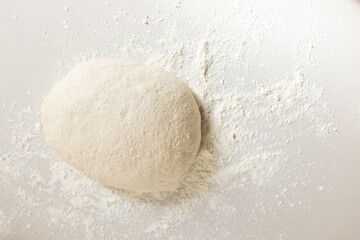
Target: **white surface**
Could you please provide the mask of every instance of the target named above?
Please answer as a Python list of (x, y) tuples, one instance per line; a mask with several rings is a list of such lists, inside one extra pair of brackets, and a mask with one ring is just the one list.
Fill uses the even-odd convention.
[[(282, 191), (273, 185), (259, 193), (249, 189), (245, 192), (238, 188), (223, 193), (222, 202), (215, 201), (192, 210), (193, 218), (163, 234), (163, 238), (190, 239), (360, 239), (360, 189), (358, 185), (360, 178), (360, 66), (360, 3), (354, 0), (310, 1), (223, 1), (179, 1), (171, 4), (164, 1), (2, 1), (0, 11), (0, 102), (12, 104), (14, 100), (21, 106), (40, 106), (43, 96), (58, 79), (76, 62), (84, 56), (116, 56), (122, 52), (118, 48), (125, 46), (170, 54), (172, 50), (157, 44), (156, 39), (174, 35), (176, 39), (168, 39), (176, 48), (176, 42), (191, 41), (196, 44), (211, 36), (226, 39), (228, 48), (219, 49), (218, 53), (239, 51), (240, 46), (232, 43), (246, 36), (243, 54), (248, 71), (226, 68), (216, 71), (224, 76), (225, 81), (231, 82), (236, 86), (240, 78), (263, 83), (288, 76), (288, 72), (296, 72), (301, 65), (301, 71), (309, 81), (320, 82), (324, 89), (324, 97), (335, 117), (338, 133), (328, 138), (325, 145), (321, 140), (309, 137), (296, 143), (302, 148), (302, 155), (290, 159), (294, 168), (303, 169), (302, 164), (316, 162), (317, 167), (306, 173), (306, 179), (311, 184), (291, 190), (294, 196), (288, 195), (288, 205), (301, 200), (304, 207), (279, 205), (273, 196)], [(85, 237), (68, 225), (57, 230), (56, 224), (36, 231), (32, 230), (26, 231), (25, 224), (41, 225), (41, 216), (31, 216), (15, 220), (8, 226), (18, 233), (10, 234), (9, 239), (29, 239), (35, 231), (38, 237), (57, 239)], [(108, 232), (123, 229), (124, 234), (117, 238), (127, 238), (126, 230), (137, 231), (136, 238), (146, 239), (151, 236), (141, 230), (135, 221), (97, 222), (94, 214), (94, 223), (99, 229), (108, 227)], [(5, 153), (11, 148), (10, 129), (7, 119), (15, 117), (1, 108), (0, 131), (4, 137), (0, 139), (1, 149)], [(12, 204), (12, 193), (23, 184), (15, 181), (12, 186), (1, 186), (1, 207), (6, 208)], [(287, 181), (305, 178), (299, 171)], [(218, 214), (212, 214), (215, 208), (219, 209), (225, 206)], [(100, 233), (93, 238), (100, 239), (105, 238)], [(260, 197), (262, 204), (255, 204)], [(159, 16), (155, 20), (151, 16)], [(225, 57), (223, 61), (231, 61)]]

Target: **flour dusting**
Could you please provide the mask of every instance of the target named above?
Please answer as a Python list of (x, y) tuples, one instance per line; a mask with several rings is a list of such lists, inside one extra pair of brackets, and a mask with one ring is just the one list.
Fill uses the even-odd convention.
[[(101, 57), (116, 57), (162, 67), (174, 73), (192, 89), (202, 114), (202, 143), (197, 157), (182, 185), (176, 191), (144, 194), (108, 188), (87, 177), (64, 162), (46, 145), (40, 123), (40, 105), (45, 91), (30, 89), (16, 99), (8, 99), (1, 106), (1, 111), (12, 117), (5, 119), (8, 130), (3, 137), (7, 143), (5, 147), (0, 146), (0, 179), (2, 195), (0, 199), (0, 238), (5, 239), (19, 238), (64, 239), (120, 239), (182, 239), (180, 233), (197, 227), (206, 228), (202, 224), (207, 221), (211, 224), (215, 218), (220, 225), (208, 230), (215, 231), (221, 236), (227, 236), (226, 227), (221, 225), (221, 219), (231, 219), (235, 216), (244, 216), (238, 219), (239, 226), (243, 227), (251, 223), (262, 223), (262, 216), (268, 213), (276, 214), (277, 208), (283, 207), (292, 212), (311, 211), (312, 207), (308, 195), (298, 193), (302, 189), (312, 184), (323, 197), (328, 193), (325, 179), (320, 178), (316, 183), (309, 180), (319, 169), (315, 158), (303, 151), (301, 142), (307, 141), (327, 146), (327, 139), (338, 131), (336, 123), (325, 119), (332, 119), (330, 108), (323, 100), (324, 89), (318, 81), (308, 79), (304, 70), (308, 65), (317, 63), (310, 51), (315, 47), (295, 49), (301, 61), (297, 61), (284, 73), (273, 76), (249, 74), (249, 67), (262, 67), (255, 62), (261, 53), (249, 52), (248, 44), (259, 48), (263, 45), (262, 29), (267, 26), (252, 4), (243, 3), (229, 8), (233, 8), (233, 15), (225, 19), (214, 13), (217, 6), (203, 6), (211, 24), (191, 15), (193, 31), (199, 31), (200, 38), (182, 34), (182, 28), (177, 22), (183, 8), (188, 9), (186, 0), (155, 7), (154, 11), (145, 15), (129, 7), (111, 7), (113, 3), (103, 4), (101, 11), (94, 19), (91, 15), (77, 16), (85, 25), (77, 26), (69, 14), (77, 9), (68, 1), (59, 1), (65, 17), (57, 23), (67, 32), (57, 41), (72, 48), (80, 48), (77, 54), (70, 55), (63, 49), (59, 49), (57, 59), (52, 62), (52, 70), (58, 72), (58, 81), (76, 63), (83, 60)], [(147, 40), (127, 29), (118, 27), (121, 20), (132, 24), (146, 35), (155, 26), (165, 30), (166, 34), (157, 33), (157, 37)], [(83, 36), (82, 27), (93, 30), (87, 33), (96, 37), (112, 32), (110, 40), (105, 47), (88, 44)], [(227, 21), (232, 18), (246, 19), (237, 29), (227, 29)], [(45, 31), (43, 49), (57, 38), (55, 33)], [(321, 41), (310, 36), (307, 40), (315, 46)], [(229, 33), (240, 32), (241, 37), (237, 38)], [(286, 239), (286, 233), (280, 232), (280, 239)], [(17, 13), (17, 21), (21, 21), (22, 15)], [(26, 216), (31, 222), (21, 222)], [(238, 238), (247, 239), (247, 234)], [(44, 67), (50, 66), (43, 61)], [(34, 75), (34, 79), (43, 77)]]

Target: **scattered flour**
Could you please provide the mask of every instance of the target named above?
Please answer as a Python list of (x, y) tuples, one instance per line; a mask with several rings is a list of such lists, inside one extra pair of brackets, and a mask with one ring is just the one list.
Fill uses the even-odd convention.
[[(246, 52), (246, 44), (261, 44), (261, 38), (257, 37), (259, 33), (251, 29), (257, 24), (263, 24), (257, 17), (236, 7), (233, 16), (249, 14), (249, 24), (244, 27), (244, 36), (237, 41), (231, 38), (224, 38), (221, 32), (214, 34), (215, 28), (208, 27), (202, 39), (185, 38), (178, 40), (179, 30), (176, 24), (177, 13), (187, 2), (177, 1), (174, 5), (159, 7), (156, 15), (139, 16), (141, 27), (161, 24), (167, 28), (168, 34), (155, 39), (152, 46), (140, 41), (138, 36), (130, 36), (124, 44), (108, 44), (105, 50), (83, 49), (83, 54), (69, 61), (61, 51), (56, 70), (62, 75), (76, 62), (95, 57), (118, 57), (160, 66), (175, 73), (185, 81), (194, 92), (202, 113), (202, 144), (197, 158), (180, 188), (173, 192), (149, 193), (143, 194), (107, 188), (85, 176), (61, 160), (45, 143), (39, 120), (39, 104), (30, 105), (24, 104), (26, 99), (37, 98), (40, 104), (41, 99), (30, 91), (12, 102), (4, 102), (1, 109), (9, 118), (5, 137), (9, 147), (0, 148), (0, 179), (2, 195), (0, 199), (0, 236), (5, 239), (17, 238), (62, 239), (67, 238), (94, 239), (139, 239), (158, 238), (181, 239), (179, 231), (193, 228), (192, 223), (198, 224), (207, 219), (230, 219), (241, 212), (244, 216), (239, 224), (261, 222), (259, 215), (276, 211), (272, 206), (287, 206), (295, 211), (311, 210), (311, 204), (305, 196), (300, 197), (296, 190), (310, 184), (308, 176), (317, 169), (313, 159), (302, 162), (303, 155), (300, 142), (310, 135), (321, 141), (326, 141), (326, 137), (337, 132), (336, 123), (324, 121), (332, 114), (322, 100), (324, 90), (320, 84), (308, 81), (302, 70), (303, 65), (315, 60), (306, 48), (306, 54), (297, 48), (302, 60), (295, 70), (276, 78), (264, 80), (253, 78), (248, 75), (248, 70), (255, 56)], [(125, 18), (135, 22), (134, 12), (119, 7), (111, 17), (97, 20), (109, 28), (117, 29), (118, 22)], [(71, 20), (67, 14), (61, 24), (66, 31), (76, 31), (62, 43), (69, 43), (81, 35), (76, 25), (70, 24)], [(272, 203), (266, 203), (259, 195), (268, 195), (267, 188), (272, 188)], [(219, 236), (226, 235), (226, 227), (218, 226)], [(74, 7), (62, 5), (64, 12), (75, 11)], [(299, 171), (303, 171), (300, 179), (291, 176)], [(303, 167), (298, 170), (293, 161), (299, 161)], [(102, 34), (105, 29), (95, 28), (95, 34)], [(322, 192), (325, 184), (323, 180), (317, 191)], [(50, 41), (54, 36), (50, 34), (44, 41)], [(201, 208), (210, 210), (201, 215)], [(238, 46), (235, 52), (229, 46)], [(104, 11), (112, 4), (105, 4)], [(21, 219), (33, 219), (26, 223)], [(214, 14), (214, 21), (219, 20)], [(88, 21), (84, 26), (91, 25)]]

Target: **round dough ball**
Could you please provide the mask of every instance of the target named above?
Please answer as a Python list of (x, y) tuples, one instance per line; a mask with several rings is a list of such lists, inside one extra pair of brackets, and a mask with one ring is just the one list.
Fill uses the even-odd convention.
[(176, 189), (186, 174), (196, 155), (201, 141), (201, 118), (197, 104), (189, 88), (174, 75), (160, 68), (114, 59), (100, 59), (81, 63), (71, 70), (65, 78), (56, 83), (44, 100), (41, 110), (41, 119), (44, 132), (48, 143), (58, 154), (61, 158), (89, 176), (108, 186), (142, 192), (149, 192)]

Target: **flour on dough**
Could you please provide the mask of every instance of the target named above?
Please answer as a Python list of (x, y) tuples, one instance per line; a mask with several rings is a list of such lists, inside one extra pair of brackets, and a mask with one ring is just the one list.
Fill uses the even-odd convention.
[(174, 75), (160, 68), (116, 59), (99, 59), (80, 63), (74, 68), (60, 81), (54, 86), (44, 100), (41, 110), (41, 119), (47, 142), (58, 154), (61, 158), (89, 176), (108, 186), (142, 192), (148, 192), (177, 189), (197, 154), (201, 139), (201, 118), (197, 104), (189, 88)]

